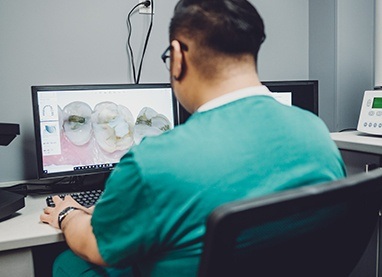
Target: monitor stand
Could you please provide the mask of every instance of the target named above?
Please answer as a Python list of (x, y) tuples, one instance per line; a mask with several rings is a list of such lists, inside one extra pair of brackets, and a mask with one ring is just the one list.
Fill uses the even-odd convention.
[(25, 206), (25, 202), (24, 197), (23, 195), (7, 191), (0, 189), (0, 221), (5, 219), (9, 217), (16, 212)]

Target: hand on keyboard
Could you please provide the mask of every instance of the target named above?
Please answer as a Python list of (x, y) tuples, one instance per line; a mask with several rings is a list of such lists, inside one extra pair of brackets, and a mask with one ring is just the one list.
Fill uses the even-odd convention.
[[(96, 190), (93, 190), (80, 192), (76, 193), (64, 194), (57, 195), (60, 196), (63, 200), (66, 195), (69, 195), (81, 205), (87, 208), (88, 208), (94, 205), (97, 201), (101, 195), (103, 191), (100, 189)], [(46, 205), (50, 207), (54, 207), (55, 205), (52, 199), (52, 196), (48, 196), (46, 199)]]

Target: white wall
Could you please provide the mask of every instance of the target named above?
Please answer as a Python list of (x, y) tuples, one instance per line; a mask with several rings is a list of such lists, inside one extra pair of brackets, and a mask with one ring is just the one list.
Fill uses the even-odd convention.
[(380, 87), (382, 87), (382, 0), (374, 0), (376, 1), (375, 14), (375, 86)]
[[(126, 15), (138, 1), (114, 0), (110, 1), (98, 0), (67, 0), (63, 1), (53, 0), (0, 0), (0, 122), (19, 123), (21, 127), (21, 134), (8, 147), (0, 146), (0, 182), (28, 179), (34, 179), (36, 175), (34, 135), (30, 86), (34, 85), (49, 84), (128, 83), (132, 82), (128, 56), (126, 50), (127, 31), (126, 22)], [(309, 77), (309, 57), (308, 0), (251, 0), (262, 15), (266, 25), (267, 39), (260, 51), (259, 60), (259, 73), (262, 80), (284, 80), (305, 79)], [(168, 25), (176, 0), (155, 1), (155, 12), (154, 25), (143, 68), (141, 82), (168, 82), (168, 73), (160, 59), (161, 52), (168, 46)], [(132, 18), (133, 28), (132, 40), (136, 59), (140, 57), (145, 35), (149, 22), (149, 16), (135, 13)]]
[(309, 1), (303, 0), (271, 0), (250, 0), (254, 5), (262, 16), (265, 24), (265, 29), (267, 37), (260, 50), (259, 61), (259, 75), (262, 80), (292, 80), (305, 79), (309, 78)]
[(337, 131), (349, 128), (356, 128), (363, 94), (365, 90), (373, 89), (374, 71), (374, 0), (310, 0), (309, 35), (310, 42), (309, 51), (309, 77), (319, 80), (320, 105), (319, 110), (320, 117), (325, 121), (331, 131)]

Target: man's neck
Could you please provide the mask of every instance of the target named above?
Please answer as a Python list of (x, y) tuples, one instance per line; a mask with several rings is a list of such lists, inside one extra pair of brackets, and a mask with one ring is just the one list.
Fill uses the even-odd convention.
[(218, 80), (214, 82), (199, 82), (197, 98), (195, 98), (194, 107), (196, 111), (201, 105), (202, 105), (216, 98), (231, 92), (245, 88), (255, 86), (259, 86), (262, 84), (259, 80), (257, 75), (250, 71), (245, 72), (247, 73), (242, 74), (238, 74), (232, 75), (227, 78)]

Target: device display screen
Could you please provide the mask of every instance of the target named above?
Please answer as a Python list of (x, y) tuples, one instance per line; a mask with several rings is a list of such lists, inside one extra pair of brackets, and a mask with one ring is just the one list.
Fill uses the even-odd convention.
[(375, 97), (373, 101), (372, 108), (379, 109), (381, 109), (382, 107), (382, 98), (380, 97)]
[(93, 173), (108, 172), (118, 163), (121, 157), (135, 145), (139, 144), (144, 137), (158, 135), (174, 127), (177, 123), (176, 104), (170, 84), (125, 85), (42, 86), (32, 86), (32, 93), (34, 106), (35, 124), (39, 172), (39, 178), (56, 177), (71, 175), (81, 175)]

